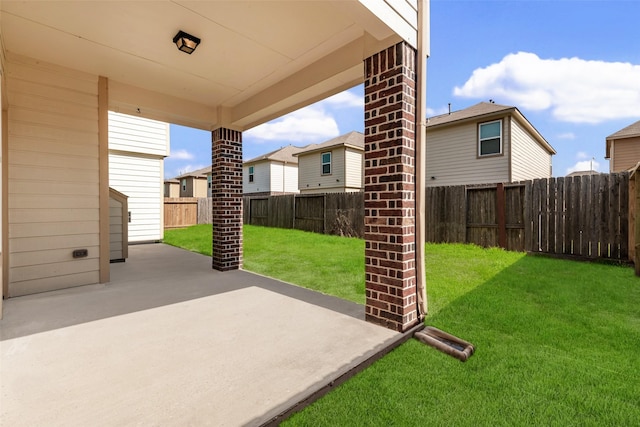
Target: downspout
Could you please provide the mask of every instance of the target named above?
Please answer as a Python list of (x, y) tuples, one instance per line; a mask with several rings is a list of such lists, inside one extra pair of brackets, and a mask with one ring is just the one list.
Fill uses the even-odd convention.
[(416, 288), (418, 317), (422, 322), (427, 313), (426, 276), (425, 271), (425, 238), (426, 226), (425, 215), (426, 181), (425, 177), (426, 167), (426, 58), (429, 53), (429, 0), (419, 0), (418, 4), (417, 53), (416, 100), (416, 170), (415, 174), (416, 180), (416, 230), (415, 241)]

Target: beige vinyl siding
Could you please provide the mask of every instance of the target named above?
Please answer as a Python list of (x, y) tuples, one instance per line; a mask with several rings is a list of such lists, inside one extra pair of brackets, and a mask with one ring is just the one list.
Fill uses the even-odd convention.
[(345, 152), (345, 185), (348, 190), (346, 191), (360, 191), (363, 187), (363, 158), (364, 154), (362, 151), (349, 148), (347, 148)]
[[(298, 172), (299, 188), (301, 193), (343, 192), (345, 188), (345, 148), (335, 148), (333, 149), (325, 150), (299, 155)], [(322, 175), (322, 153), (332, 152), (331, 169), (331, 174), (326, 175)]]
[(5, 159), (3, 155), (5, 146), (4, 135), (5, 135), (4, 128), (6, 125), (3, 120), (3, 110), (4, 106), (3, 102), (5, 94), (3, 92), (5, 82), (4, 79), (4, 65), (5, 61), (1, 27), (0, 30), (0, 236), (2, 236), (0, 243), (0, 318), (2, 318), (3, 310), (3, 302), (5, 282), (4, 280), (5, 276), (3, 252), (4, 248), (6, 231), (4, 227), (6, 217), (4, 213), (5, 203), (5, 194), (4, 190), (5, 186), (4, 173), (6, 166), (4, 163)]
[(426, 142), (426, 186), (443, 186), (488, 183), (505, 182), (509, 180), (508, 147), (508, 129), (503, 118), (503, 140), (502, 155), (482, 157), (478, 157), (478, 123), (470, 123), (438, 129), (427, 129)]
[(417, 49), (417, 0), (358, 0), (368, 9), (395, 32), (398, 34), (412, 46)]
[[(9, 91), (8, 186), (9, 222), (9, 296), (15, 296), (99, 282), (99, 202), (97, 77), (21, 57), (8, 57), (7, 74)], [(88, 249), (88, 258), (73, 259), (72, 253), (73, 249)]]
[(551, 175), (551, 154), (539, 144), (517, 121), (512, 118), (511, 121), (512, 147), (511, 151), (512, 165), (512, 174), (511, 181), (514, 182), (539, 178), (549, 178)]
[(610, 167), (611, 172), (619, 172), (628, 170), (637, 164), (640, 160), (640, 137), (629, 138), (614, 140), (612, 144)]
[(270, 193), (298, 193), (298, 180), (297, 165), (284, 164), (286, 163), (272, 161), (269, 166), (270, 170)]
[(109, 202), (109, 210), (110, 214), (109, 217), (110, 229), (109, 233), (110, 239), (109, 238), (110, 250), (110, 260), (119, 260), (124, 258), (123, 245), (123, 222), (125, 219), (122, 214), (122, 202), (110, 197)]
[(109, 186), (128, 196), (128, 209), (131, 214), (131, 220), (129, 224), (128, 238), (129, 242), (157, 241), (163, 239), (163, 230), (162, 215), (163, 203), (162, 158), (149, 157), (132, 153), (117, 153), (111, 152), (109, 156)]
[(108, 115), (109, 125), (109, 149), (164, 157), (169, 155), (169, 124), (141, 117), (137, 117), (109, 111)]
[(284, 167), (285, 181), (285, 185), (284, 192), (289, 193), (299, 193), (298, 184), (298, 166), (295, 164), (286, 164)]
[(208, 188), (207, 184), (208, 184), (206, 176), (198, 178), (193, 178), (193, 184), (194, 188), (193, 197), (204, 198), (208, 197)]
[[(269, 192), (271, 183), (270, 180), (270, 161), (262, 161), (243, 166), (243, 193), (256, 193)], [(254, 166), (254, 181), (249, 183), (249, 167)]]

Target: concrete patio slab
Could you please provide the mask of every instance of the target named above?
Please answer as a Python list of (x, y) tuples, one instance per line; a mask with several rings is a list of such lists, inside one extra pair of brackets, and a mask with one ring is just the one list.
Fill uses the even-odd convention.
[(400, 334), (362, 321), (361, 306), (243, 271), (220, 273), (210, 269), (210, 258), (159, 244), (130, 247), (130, 258), (125, 264), (113, 264), (111, 283), (10, 299), (5, 302), (5, 318), (1, 321), (0, 425), (23, 426), (122, 425), (205, 426), (261, 425), (352, 369), (399, 338)]

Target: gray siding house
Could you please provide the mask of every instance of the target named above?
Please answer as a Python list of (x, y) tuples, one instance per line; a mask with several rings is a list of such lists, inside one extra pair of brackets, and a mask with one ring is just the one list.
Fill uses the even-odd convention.
[(426, 150), (427, 157), (426, 174), (427, 186), (441, 186), (508, 182), (551, 177), (552, 171), (551, 160), (556, 151), (522, 114), (516, 107), (500, 105), (493, 103), (482, 102), (468, 108), (428, 119)]

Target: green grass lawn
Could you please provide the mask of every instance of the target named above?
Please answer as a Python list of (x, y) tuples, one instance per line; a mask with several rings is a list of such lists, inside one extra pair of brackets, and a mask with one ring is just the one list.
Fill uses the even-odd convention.
[[(414, 340), (410, 340), (370, 367), (284, 423), (290, 426), (335, 426), (544, 425), (575, 426), (640, 425), (640, 278), (635, 278), (632, 268), (552, 259), (466, 245), (428, 245), (426, 249), (426, 260), (429, 313), (426, 323), (447, 331), (475, 344), (477, 351), (466, 363), (462, 363)], [(364, 299), (363, 244), (361, 240), (332, 237), (294, 231), (245, 226), (245, 268), (361, 303)], [(204, 235), (201, 253), (210, 253), (210, 226), (166, 233), (166, 241), (179, 244), (173, 237), (182, 233)]]

